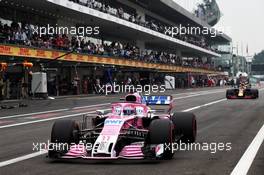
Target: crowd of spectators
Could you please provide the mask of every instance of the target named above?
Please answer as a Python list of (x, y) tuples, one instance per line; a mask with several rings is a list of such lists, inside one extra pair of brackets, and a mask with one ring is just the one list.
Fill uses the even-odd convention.
[(140, 60), (145, 62), (169, 64), (181, 66), (197, 67), (208, 68), (208, 69), (213, 67), (212, 63), (208, 62), (203, 62), (201, 58), (183, 59), (174, 54), (164, 52), (149, 50), (140, 50), (140, 48), (130, 43), (123, 43), (116, 41), (109, 41), (101, 42), (97, 44), (88, 39), (92, 38), (80, 37), (76, 37), (74, 36), (70, 37), (66, 35), (44, 35), (40, 36), (33, 32), (33, 28), (32, 25), (14, 22), (9, 25), (5, 24), (4, 26), (0, 21), (0, 42), (2, 43), (22, 45), (46, 49), (53, 49), (66, 51), (70, 51), (74, 49), (79, 53), (84, 53), (96, 55), (119, 57), (130, 59)]
[[(113, 7), (113, 4), (103, 0), (68, 0), (74, 2), (102, 12), (121, 18), (131, 22), (153, 30), (159, 32), (163, 34), (168, 34), (166, 35), (172, 36), (167, 30), (172, 27), (177, 27), (175, 26), (171, 26), (167, 24), (161, 22), (152, 18), (148, 20), (147, 19), (143, 19), (139, 14), (126, 12), (121, 6), (117, 7)], [(175, 35), (175, 38), (179, 39), (186, 42), (190, 43), (209, 50), (215, 50), (209, 46), (206, 41), (205, 37), (201, 35), (193, 35), (189, 34), (183, 35), (177, 34), (179, 35)]]
[(198, 4), (197, 8), (194, 12), (194, 15), (199, 18), (210, 23), (210, 20), (209, 19), (213, 17), (217, 17), (218, 14), (219, 16), (219, 9), (217, 8), (216, 3), (211, 0), (203, 0), (203, 2), (199, 4)]

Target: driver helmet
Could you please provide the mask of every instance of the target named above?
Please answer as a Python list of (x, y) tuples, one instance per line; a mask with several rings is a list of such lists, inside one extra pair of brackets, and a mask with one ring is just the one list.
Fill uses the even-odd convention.
[(128, 107), (130, 108), (124, 108), (123, 110), (123, 114), (128, 116), (129, 115), (134, 115), (135, 113), (135, 109)]

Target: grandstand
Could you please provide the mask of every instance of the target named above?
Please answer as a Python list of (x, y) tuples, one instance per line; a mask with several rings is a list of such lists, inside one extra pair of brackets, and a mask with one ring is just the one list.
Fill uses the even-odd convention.
[[(208, 35), (172, 35), (166, 31), (172, 27), (182, 25), (186, 27), (191, 26), (211, 29), (210, 23), (200, 19), (171, 0), (146, 0), (142, 1), (122, 0), (115, 0), (111, 1), (101, 0), (1, 0), (0, 5), (1, 9), (0, 14), (1, 21), (0, 36), (0, 56), (1, 62), (14, 63), (26, 60), (35, 63), (31, 71), (39, 71), (45, 69), (48, 73), (49, 93), (53, 95), (63, 95), (85, 93), (92, 93), (82, 86), (86, 80), (90, 84), (94, 84), (99, 81), (105, 83), (111, 79), (124, 83), (130, 77), (135, 81), (141, 78), (151, 80), (166, 74), (170, 74), (185, 80), (184, 87), (189, 85), (189, 77), (193, 76), (198, 78), (210, 74), (219, 75), (212, 58), (221, 56), (213, 46), (220, 44), (227, 44), (232, 40), (224, 34), (217, 33), (215, 37)], [(82, 32), (73, 33), (69, 32), (61, 34), (47, 34), (40, 36), (34, 29), (49, 26), (61, 26), (68, 29), (83, 27), (89, 30), (82, 38), (78, 37)], [(13, 87), (18, 87), (17, 82), (28, 86), (29, 82), (17, 81), (23, 78), (23, 74), (18, 74), (22, 69), (8, 69), (5, 78), (14, 83)], [(69, 53), (59, 59), (51, 60), (66, 53)], [(74, 90), (74, 84), (78, 84), (78, 91)], [(6, 89), (10, 89), (12, 85), (6, 85)]]

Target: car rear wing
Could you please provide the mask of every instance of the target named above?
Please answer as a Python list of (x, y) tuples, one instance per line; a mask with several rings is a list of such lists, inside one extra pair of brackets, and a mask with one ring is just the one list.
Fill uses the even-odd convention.
[(144, 104), (145, 103), (148, 105), (171, 105), (172, 101), (173, 101), (173, 97), (169, 95), (169, 96), (164, 95), (162, 96), (142, 96), (142, 100)]

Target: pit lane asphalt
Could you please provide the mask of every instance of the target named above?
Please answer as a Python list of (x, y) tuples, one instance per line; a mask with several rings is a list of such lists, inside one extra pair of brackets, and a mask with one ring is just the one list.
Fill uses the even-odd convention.
[[(105, 164), (86, 164), (88, 163), (76, 164), (51, 162), (43, 155), (39, 156), (12, 164), (0, 168), (0, 174), (26, 174), (30, 175), (39, 174), (138, 174), (195, 174), (199, 175), (206, 174), (230, 174), (245, 151), (261, 127), (264, 123), (264, 116), (263, 91), (261, 91), (259, 100), (225, 100), (218, 103), (196, 109), (192, 111), (196, 114), (198, 122), (198, 132), (197, 143), (221, 143), (231, 143), (232, 148), (231, 151), (218, 151), (214, 154), (209, 151), (177, 151), (173, 160), (161, 162), (157, 164), (149, 163), (145, 163)], [(33, 143), (40, 142), (45, 142), (49, 139), (52, 124), (55, 120), (43, 122), (11, 127), (0, 129), (0, 162), (8, 160), (32, 153)], [(27, 108), (10, 110), (11, 111), (1, 111), (0, 116), (13, 115), (20, 113), (27, 113), (58, 109), (69, 108), (69, 110), (41, 115), (35, 115), (10, 119), (5, 119), (2, 121), (11, 120), (15, 123), (19, 123), (29, 121), (75, 113), (74, 107), (105, 103), (116, 101), (118, 97), (110, 96), (112, 97), (75, 98), (61, 99), (53, 101), (37, 101)], [(199, 95), (201, 89), (196, 89), (196, 92), (184, 90), (173, 96), (177, 99), (175, 108), (179, 111), (198, 106), (225, 98), (225, 90), (218, 90), (214, 93)], [(263, 143), (248, 173), (260, 175), (264, 173), (263, 158)], [(98, 107), (89, 109), (85, 109), (77, 112), (83, 112), (94, 111)], [(72, 117), (80, 121), (81, 117)], [(8, 125), (8, 123), (2, 123), (1, 125)], [(100, 108), (108, 107), (106, 105)]]

